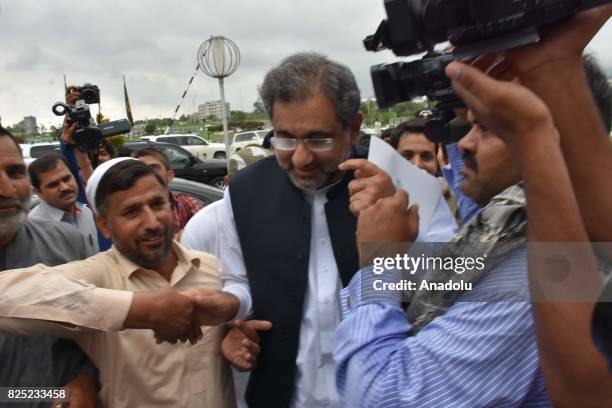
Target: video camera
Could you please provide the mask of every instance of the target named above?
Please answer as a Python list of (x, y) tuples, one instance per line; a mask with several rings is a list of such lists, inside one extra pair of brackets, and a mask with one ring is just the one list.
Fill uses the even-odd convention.
[(52, 110), (55, 115), (60, 116), (68, 114), (68, 123), (78, 123), (73, 138), (78, 148), (86, 152), (92, 151), (100, 147), (103, 139), (112, 136), (128, 133), (131, 129), (131, 124), (127, 119), (123, 119), (101, 124), (97, 124), (93, 118), (88, 104), (100, 104), (100, 92), (98, 86), (87, 83), (76, 89), (80, 94), (80, 99), (76, 101), (74, 107), (62, 102), (58, 102), (53, 105)]
[[(366, 37), (362, 42), (368, 51), (392, 50), (396, 56), (406, 56), (427, 52), (421, 60), (371, 66), (371, 74), (378, 104), (382, 108), (387, 108), (401, 102), (408, 101), (418, 96), (426, 96), (437, 103), (436, 108), (441, 112), (464, 106), (453, 90), (450, 80), (445, 76), (444, 69), (453, 60), (470, 58), (536, 43), (541, 40), (540, 27), (567, 19), (582, 11), (612, 2), (611, 0), (384, 0), (388, 18), (382, 21), (375, 34)], [(454, 47), (451, 54), (441, 54), (434, 51), (436, 45), (449, 40)], [(441, 115), (447, 119), (453, 115)]]

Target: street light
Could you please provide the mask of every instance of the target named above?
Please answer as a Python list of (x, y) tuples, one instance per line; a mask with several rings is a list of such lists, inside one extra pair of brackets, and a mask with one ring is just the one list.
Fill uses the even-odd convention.
[(224, 79), (234, 73), (240, 64), (240, 53), (238, 48), (232, 40), (222, 36), (211, 36), (211, 38), (205, 42), (199, 47), (197, 56), (200, 69), (208, 76), (218, 79), (220, 89), (222, 117), (226, 155), (226, 159), (229, 167), (229, 158), (230, 144), (228, 134), (228, 128), (226, 107), (224, 89)]

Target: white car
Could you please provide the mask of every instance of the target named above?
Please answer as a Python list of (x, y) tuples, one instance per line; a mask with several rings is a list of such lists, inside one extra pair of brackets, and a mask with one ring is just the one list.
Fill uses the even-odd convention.
[(240, 150), (245, 147), (254, 145), (261, 146), (266, 134), (271, 130), (266, 130), (254, 131), (238, 133), (234, 135), (232, 143), (230, 149), (230, 155)]
[(225, 159), (225, 145), (221, 143), (212, 143), (194, 134), (167, 134), (169, 135), (149, 136), (141, 136), (141, 140), (156, 142), (162, 142), (174, 144), (182, 147), (190, 152), (198, 158), (203, 160), (210, 159)]
[(44, 143), (20, 144), (22, 151), (24, 161), (27, 167), (33, 161), (38, 158), (43, 156), (48, 153), (59, 152), (60, 146), (60, 142), (48, 142)]

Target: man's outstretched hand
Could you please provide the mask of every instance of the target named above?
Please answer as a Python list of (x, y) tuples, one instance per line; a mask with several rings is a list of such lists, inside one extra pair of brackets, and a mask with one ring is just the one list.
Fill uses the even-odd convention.
[(194, 307), (194, 299), (182, 294), (171, 288), (166, 288), (153, 291), (134, 293), (132, 304), (124, 323), (124, 329), (149, 329), (153, 330), (158, 341), (167, 341), (173, 343), (190, 340), (194, 344), (202, 334), (200, 329), (192, 326)]
[(215, 326), (233, 319), (238, 312), (240, 305), (238, 298), (235, 295), (218, 290), (206, 288), (192, 288), (181, 293), (192, 299), (194, 303), (193, 319), (195, 324), (202, 326)]
[(255, 362), (256, 357), (260, 352), (258, 331), (266, 331), (272, 329), (272, 323), (268, 321), (253, 320), (247, 321), (236, 320), (233, 324), (233, 326), (224, 339), (221, 347), (224, 357), (234, 366), (240, 370), (246, 371), (252, 369)]
[(544, 38), (541, 43), (508, 51), (505, 55), (519, 77), (523, 81), (532, 76), (539, 77), (543, 75), (549, 75), (559, 67), (575, 64), (581, 64), (582, 55), (585, 48), (612, 15), (612, 5), (608, 4), (580, 13), (567, 22), (562, 22), (547, 28), (543, 34)]

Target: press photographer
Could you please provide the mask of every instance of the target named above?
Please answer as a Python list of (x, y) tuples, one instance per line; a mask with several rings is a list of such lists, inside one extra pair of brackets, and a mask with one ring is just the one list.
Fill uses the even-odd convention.
[[(376, 302), (357, 278), (343, 291), (343, 320), (336, 332), (335, 358), (338, 362), (337, 378), (340, 392), (349, 406), (609, 406), (612, 402), (610, 377), (604, 356), (594, 346), (589, 332), (594, 300), (575, 303), (483, 302), (484, 296), (498, 293), (533, 294), (533, 282), (543, 283), (541, 260), (529, 258), (525, 245), (537, 242), (567, 242), (610, 241), (612, 197), (608, 180), (612, 172), (612, 153), (603, 122), (611, 122), (605, 108), (598, 110), (588, 84), (582, 57), (584, 48), (612, 14), (611, 6), (586, 11), (554, 27), (545, 28), (541, 43), (518, 43), (522, 48), (504, 52), (504, 60), (495, 56), (480, 68), (495, 78), (519, 78), (522, 85), (488, 78), (474, 68), (457, 63), (444, 68), (456, 92), (470, 108), (471, 131), (458, 142), (466, 154), (463, 190), (482, 208), (453, 239), (453, 244), (474, 245), (509, 242), (522, 243), (484, 274), (473, 274), (474, 288), (472, 292), (435, 294), (424, 291), (415, 293), (405, 314), (398, 303), (387, 298)], [(395, 197), (382, 199), (361, 213), (358, 222), (358, 242), (398, 242), (412, 235), (407, 195), (399, 193)], [(464, 14), (482, 16), (481, 22), (494, 22), (491, 33), (509, 21), (493, 19), (509, 11), (509, 5), (534, 8), (517, 21), (531, 22), (526, 28), (540, 27), (533, 18), (546, 16), (548, 23), (572, 17), (583, 2), (455, 2), (465, 8), (451, 11), (452, 19), (436, 19), (441, 24), (462, 21)], [(504, 31), (503, 40), (474, 36), (472, 45), (455, 31), (459, 53), (477, 50), (476, 54), (508, 49), (512, 39), (536, 38), (519, 31)], [(602, 283), (592, 254), (584, 253), (580, 263), (581, 286), (559, 282), (566, 296)], [(413, 5), (439, 6), (450, 2), (403, 2), (391, 0), (385, 5), (403, 5), (394, 18), (411, 22), (386, 37), (406, 33), (415, 26)], [(449, 38), (450, 29), (469, 27), (446, 25), (443, 39), (418, 25), (420, 40), (431, 33), (431, 43), (412, 42), (421, 48)], [(437, 270), (427, 277), (442, 280), (446, 275)], [(560, 6), (558, 10), (538, 9), (542, 4)], [(365, 280), (371, 271), (366, 269), (356, 276)], [(487, 5), (495, 7), (495, 12), (484, 13)], [(402, 52), (412, 52), (409, 40)]]

